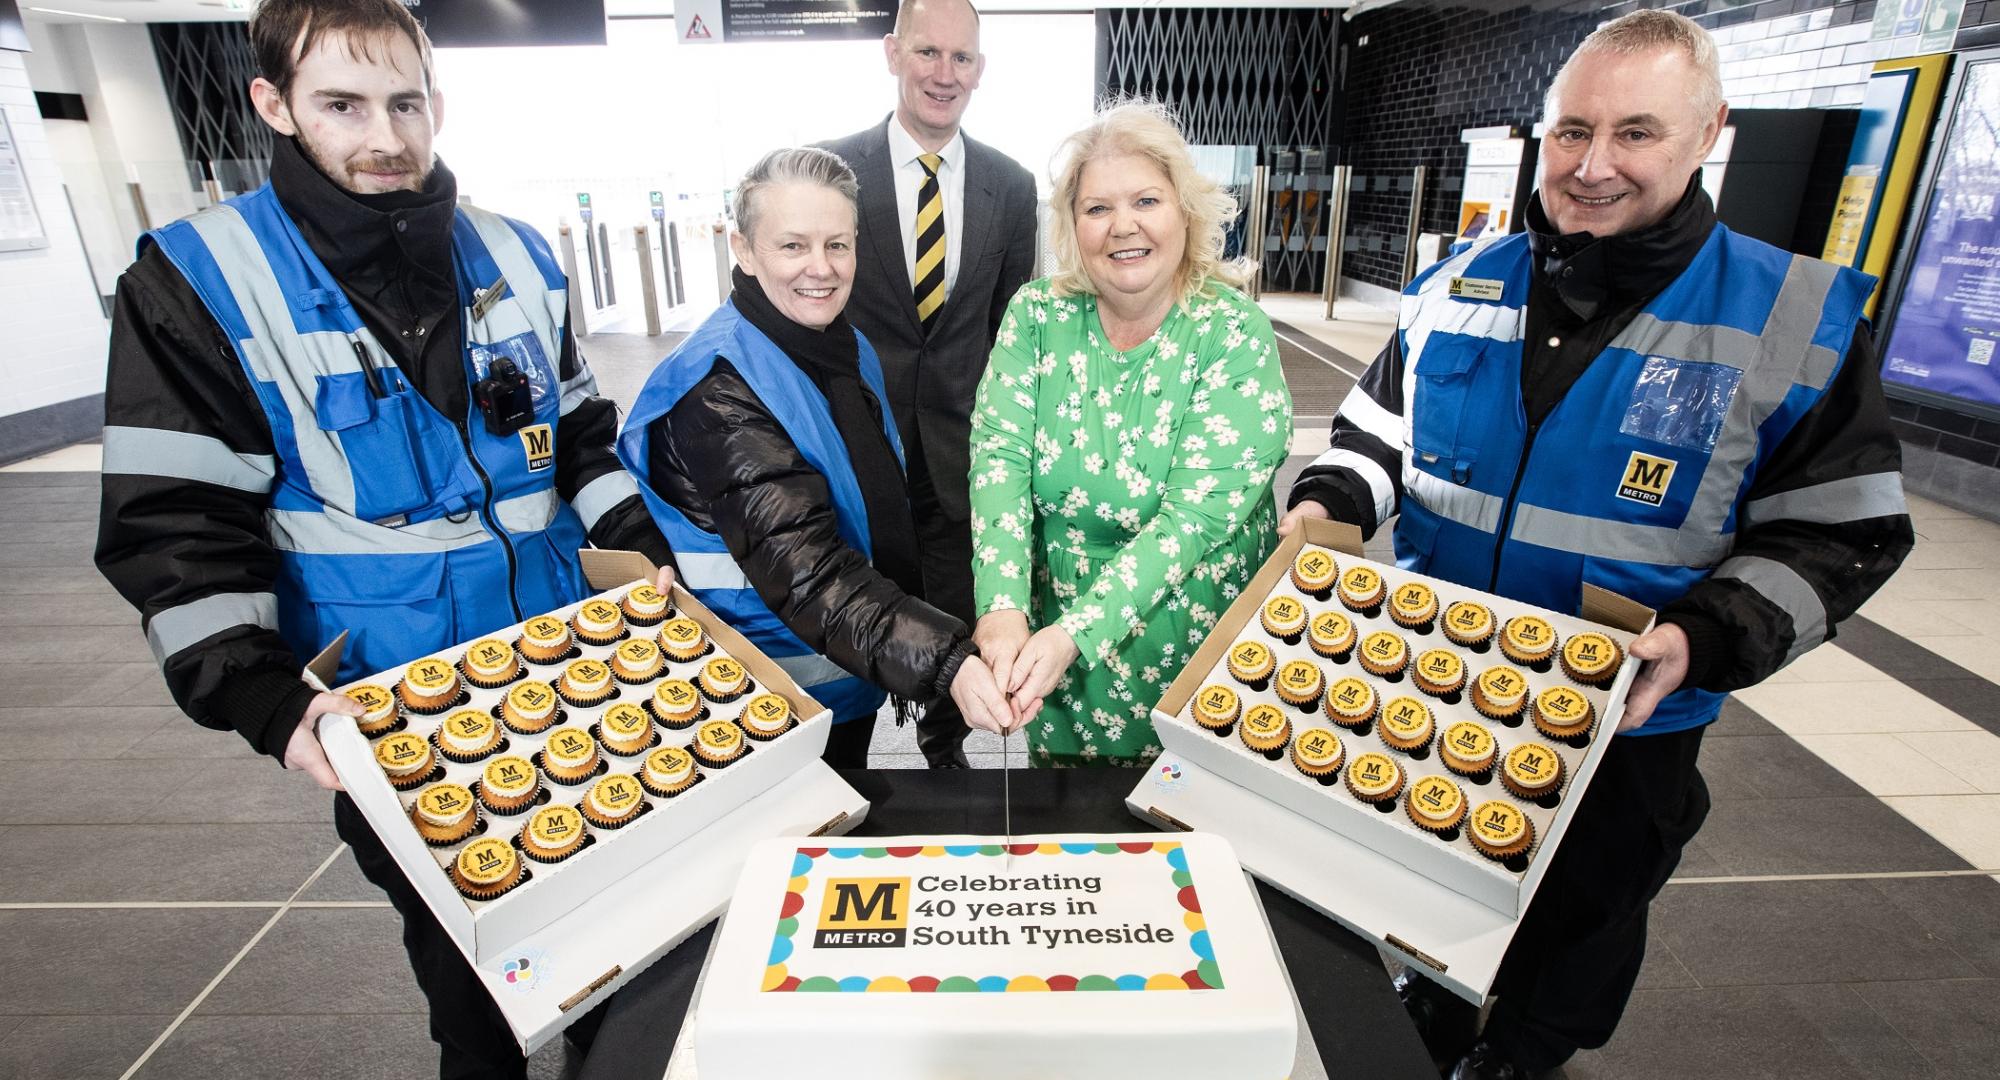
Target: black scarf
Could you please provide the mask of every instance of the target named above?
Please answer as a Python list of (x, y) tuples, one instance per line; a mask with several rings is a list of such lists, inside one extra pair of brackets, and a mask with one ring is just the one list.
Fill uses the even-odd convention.
[(920, 557), (903, 469), (884, 430), (881, 407), (860, 376), (858, 335), (843, 313), (821, 331), (796, 323), (773, 306), (757, 279), (738, 268), (732, 272), (733, 303), (749, 323), (772, 340), (824, 395), (847, 451), (860, 488), (869, 528), (873, 566), (911, 596), (923, 597)]
[(1591, 320), (1607, 309), (1650, 300), (1681, 274), (1706, 242), (1716, 221), (1713, 206), (1701, 184), (1701, 171), (1697, 169), (1678, 203), (1661, 221), (1636, 231), (1600, 238), (1589, 233), (1557, 234), (1541, 205), (1539, 191), (1529, 204), (1527, 219), (1530, 246), (1535, 256), (1535, 272), (1579, 319)]

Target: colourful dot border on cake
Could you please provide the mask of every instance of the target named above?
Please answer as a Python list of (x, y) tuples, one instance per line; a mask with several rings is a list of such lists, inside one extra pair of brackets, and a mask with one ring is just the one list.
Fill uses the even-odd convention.
[[(1109, 841), (877, 847), (798, 847), (761, 986), (762, 992), (837, 993), (979, 993), (1220, 990), (1224, 985), (1182, 843), (1176, 841)], [(789, 973), (785, 962), (793, 953), (810, 874), (816, 860), (827, 855), (837, 859), (893, 859), (1043, 854), (1163, 854), (1174, 884), (1195, 965), (1180, 974), (1064, 974), (969, 977), (962, 975), (864, 976), (800, 978)]]

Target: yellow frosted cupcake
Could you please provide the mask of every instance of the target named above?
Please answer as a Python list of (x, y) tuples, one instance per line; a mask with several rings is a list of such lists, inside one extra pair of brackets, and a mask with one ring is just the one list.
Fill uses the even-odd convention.
[(1401, 637), (1391, 631), (1376, 631), (1367, 635), (1360, 644), (1359, 655), (1361, 666), (1370, 674), (1392, 681), (1399, 680), (1408, 664), (1409, 656), (1407, 645)]
[(1444, 634), (1453, 643), (1481, 653), (1488, 651), (1495, 627), (1493, 613), (1486, 606), (1470, 601), (1460, 601), (1452, 604), (1445, 610), (1442, 622)]
[(1584, 695), (1570, 688), (1558, 686), (1546, 689), (1537, 696), (1531, 711), (1535, 727), (1549, 738), (1565, 740), (1588, 734), (1596, 721), (1594, 706)]
[(430, 657), (408, 664), (404, 678), (397, 686), (397, 692), (404, 706), (414, 712), (427, 715), (444, 711), (457, 703), (463, 691), (456, 666), (439, 657)]
[(1421, 757), (1431, 741), (1435, 731), (1435, 723), (1430, 709), (1416, 698), (1404, 696), (1392, 699), (1384, 705), (1377, 723), (1378, 733), (1386, 744), (1395, 749)]
[(1348, 765), (1345, 776), (1346, 789), (1359, 801), (1387, 812), (1393, 808), (1394, 801), (1401, 792), (1405, 779), (1401, 765), (1382, 753), (1369, 752), (1356, 755)]
[(701, 725), (691, 746), (692, 751), (701, 763), (714, 767), (723, 767), (742, 757), (749, 749), (742, 729), (732, 722), (725, 720), (713, 720)]
[(432, 846), (450, 846), (471, 835), (479, 825), (471, 791), (460, 784), (446, 782), (431, 785), (420, 792), (411, 811), (411, 819), (421, 837)]
[(1430, 649), (1420, 654), (1411, 670), (1413, 685), (1423, 693), (1453, 702), (1466, 685), (1467, 674), (1464, 662), (1456, 653), (1445, 649)]
[(1337, 561), (1331, 553), (1316, 547), (1306, 547), (1295, 559), (1291, 573), (1291, 581), (1300, 591), (1321, 601), (1329, 599), (1339, 573)]
[(1532, 822), (1520, 808), (1503, 800), (1491, 800), (1480, 804), (1472, 811), (1469, 835), (1475, 849), (1490, 859), (1503, 862), (1526, 853), (1533, 844), (1534, 830)]
[(396, 700), (389, 690), (377, 685), (364, 684), (352, 687), (345, 691), (346, 696), (362, 705), (364, 713), (356, 719), (357, 729), (366, 737), (373, 738), (399, 728), (400, 716), (396, 708)]
[(607, 829), (618, 829), (634, 820), (645, 806), (640, 784), (634, 776), (622, 774), (612, 774), (599, 779), (582, 801), (580, 807), (585, 816), (593, 825)]
[(482, 688), (496, 688), (504, 685), (518, 676), (522, 670), (520, 657), (509, 643), (498, 638), (484, 638), (470, 645), (460, 662), (461, 670), (469, 683)]
[(795, 724), (790, 703), (782, 696), (772, 693), (764, 693), (752, 698), (745, 707), (739, 718), (739, 722), (751, 738), (760, 741), (770, 741), (782, 735)]
[(578, 639), (593, 645), (606, 645), (616, 641), (625, 633), (624, 619), (619, 606), (603, 599), (593, 599), (582, 604), (572, 618), (572, 626)]
[(1227, 667), (1231, 676), (1252, 690), (1261, 692), (1267, 689), (1276, 663), (1274, 655), (1267, 645), (1257, 641), (1245, 640), (1237, 643), (1228, 654)]
[(559, 662), (571, 656), (576, 646), (567, 622), (552, 616), (544, 615), (527, 620), (523, 625), (522, 634), (516, 643), (519, 653), (532, 663), (547, 664)]
[(618, 703), (607, 709), (596, 726), (596, 733), (606, 751), (624, 756), (633, 756), (650, 747), (654, 741), (653, 719), (644, 708), (627, 703)]
[(569, 857), (582, 847), (588, 834), (583, 817), (576, 807), (562, 804), (554, 804), (535, 810), (517, 838), (522, 851), (530, 858), (543, 863), (558, 863)]
[(690, 662), (703, 654), (709, 647), (705, 633), (698, 622), (691, 618), (680, 617), (670, 619), (662, 625), (657, 635), (657, 640), (669, 658), (676, 662)]
[(376, 743), (374, 749), (376, 760), (392, 786), (398, 790), (409, 790), (421, 785), (437, 770), (436, 755), (429, 741), (411, 732), (398, 732), (385, 737)]
[(1434, 590), (1420, 582), (1408, 582), (1396, 589), (1389, 603), (1390, 616), (1397, 624), (1421, 633), (1428, 633), (1438, 612), (1439, 602)]
[(505, 840), (489, 837), (476, 840), (466, 846), (453, 861), (448, 874), (455, 887), (466, 897), (477, 900), (491, 900), (503, 895), (525, 879), (526, 870), (514, 850)]
[(477, 785), (476, 795), (483, 807), (490, 812), (505, 815), (517, 814), (533, 803), (542, 790), (538, 773), (530, 759), (513, 754), (490, 759), (486, 764)]
[(653, 641), (643, 638), (632, 638), (620, 643), (613, 652), (610, 663), (614, 677), (627, 684), (641, 684), (658, 676), (665, 668), (665, 660), (659, 647)]
[(1192, 715), (1198, 725), (1219, 735), (1227, 735), (1240, 716), (1241, 704), (1238, 695), (1228, 687), (1217, 684), (1209, 684), (1196, 693), (1192, 703)]
[(1303, 636), (1307, 620), (1307, 613), (1303, 604), (1293, 597), (1280, 595), (1267, 602), (1261, 611), (1261, 624), (1266, 633), (1288, 644), (1297, 644)]
[(1424, 830), (1437, 834), (1451, 833), (1464, 821), (1467, 808), (1463, 790), (1457, 783), (1444, 777), (1433, 775), (1423, 777), (1412, 784), (1406, 798), (1406, 810), (1410, 820)]
[(1505, 756), (1500, 771), (1500, 776), (1503, 786), (1512, 793), (1526, 799), (1539, 801), (1559, 791), (1565, 774), (1565, 765), (1562, 757), (1550, 747), (1532, 742), (1525, 742), (1512, 747)]
[(663, 746), (648, 755), (640, 776), (641, 783), (650, 794), (665, 798), (673, 797), (693, 785), (698, 777), (693, 755), (681, 747)]
[(1468, 777), (1481, 777), (1493, 768), (1497, 754), (1497, 744), (1491, 731), (1483, 725), (1473, 721), (1462, 720), (1449, 725), (1439, 743), (1440, 760), (1453, 772)]
[(621, 610), (627, 622), (633, 625), (647, 627), (656, 625), (671, 615), (673, 610), (669, 600), (652, 585), (642, 584), (634, 587), (625, 594), (620, 603)]
[(1358, 678), (1346, 677), (1335, 682), (1325, 693), (1323, 712), (1333, 723), (1348, 730), (1358, 732), (1367, 730), (1377, 713), (1378, 701), (1376, 692), (1370, 684)]
[(1304, 712), (1310, 713), (1318, 706), (1325, 684), (1324, 676), (1318, 665), (1312, 661), (1300, 659), (1289, 661), (1280, 668), (1276, 681), (1276, 690), (1280, 699)]
[(1371, 616), (1379, 612), (1385, 595), (1385, 583), (1380, 573), (1368, 566), (1352, 566), (1340, 577), (1337, 589), (1342, 604), (1355, 612)]
[(481, 760), (500, 746), (502, 739), (500, 726), (489, 713), (473, 709), (461, 709), (446, 717), (435, 732), (437, 749), (449, 760), (460, 763), (471, 763)]
[(1290, 736), (1290, 723), (1281, 710), (1269, 704), (1259, 704), (1250, 708), (1243, 718), (1240, 734), (1243, 743), (1251, 750), (1274, 760), (1281, 758)]
[(1552, 625), (1545, 620), (1535, 616), (1525, 615), (1508, 619), (1500, 632), (1500, 649), (1509, 660), (1545, 672), (1558, 643), (1558, 636)]
[(1351, 619), (1338, 611), (1326, 611), (1314, 617), (1309, 625), (1308, 642), (1311, 649), (1317, 654), (1334, 660), (1344, 664), (1351, 655), (1358, 639), (1357, 631)]
[(554, 688), (549, 683), (529, 678), (513, 686), (502, 701), (500, 713), (502, 722), (511, 730), (521, 734), (537, 734), (557, 724), (562, 718)]
[(597, 743), (588, 731), (575, 727), (562, 727), (550, 732), (544, 748), (538, 756), (543, 771), (552, 781), (568, 785), (580, 784), (595, 774), (602, 763)]
[(1517, 727), (1526, 703), (1528, 684), (1524, 673), (1512, 667), (1499, 665), (1485, 670), (1475, 679), (1470, 696), (1471, 703), (1481, 715)]
[(613, 695), (616, 691), (609, 666), (602, 662), (591, 658), (583, 658), (569, 662), (555, 687), (563, 700), (574, 706), (587, 707), (600, 703)]
[(1292, 743), (1291, 758), (1294, 765), (1301, 773), (1325, 785), (1330, 785), (1337, 781), (1340, 768), (1344, 760), (1344, 747), (1337, 734), (1325, 728), (1312, 727), (1301, 730)]
[(1607, 635), (1596, 632), (1584, 632), (1572, 636), (1564, 643), (1560, 653), (1562, 667), (1566, 675), (1580, 684), (1595, 687), (1607, 685), (1615, 679), (1623, 660), (1623, 652), (1619, 645)]
[(706, 709), (694, 685), (682, 679), (666, 679), (656, 684), (648, 706), (662, 725), (672, 730), (682, 730), (694, 726), (706, 713)]
[(699, 691), (711, 701), (720, 704), (736, 700), (754, 686), (742, 664), (731, 657), (717, 655), (704, 664), (696, 680)]

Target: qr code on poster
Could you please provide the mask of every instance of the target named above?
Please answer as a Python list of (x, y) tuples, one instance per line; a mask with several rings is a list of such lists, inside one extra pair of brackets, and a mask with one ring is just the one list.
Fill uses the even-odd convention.
[(1975, 338), (1970, 343), (1966, 360), (1972, 364), (1982, 366), (1991, 365), (1995, 346), (1994, 338)]

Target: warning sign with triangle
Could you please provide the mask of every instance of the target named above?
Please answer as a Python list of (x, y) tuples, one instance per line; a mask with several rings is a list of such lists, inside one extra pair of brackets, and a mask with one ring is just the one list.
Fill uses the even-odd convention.
[(685, 37), (686, 40), (704, 40), (713, 38), (700, 15), (696, 14), (692, 19)]

